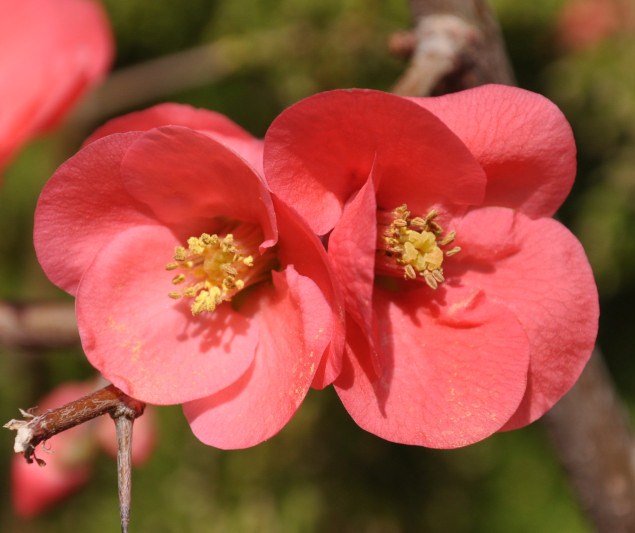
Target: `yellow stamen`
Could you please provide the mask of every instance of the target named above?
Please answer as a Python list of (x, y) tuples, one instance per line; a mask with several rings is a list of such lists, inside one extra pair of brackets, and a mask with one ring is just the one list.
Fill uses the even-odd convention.
[[(186, 276), (183, 274), (178, 274), (172, 278), (172, 283), (176, 285), (182, 283), (186, 280)], [(166, 267), (166, 270), (173, 270), (171, 269), (170, 269)]]
[(443, 229), (435, 220), (438, 216), (438, 212), (433, 209), (424, 217), (413, 217), (405, 204), (389, 213), (380, 213), (379, 222), (385, 224), (383, 231), (379, 231), (378, 248), (383, 252), (385, 259), (380, 261), (380, 266), (389, 271), (393, 271), (395, 267), (400, 268), (405, 279), (413, 280), (421, 277), (430, 288), (435, 289), (445, 280), (442, 265), (445, 257), (449, 257), (461, 251), (458, 246), (445, 251), (441, 248), (453, 242), (456, 237), (456, 231), (450, 231), (443, 237)]
[(174, 251), (174, 261), (166, 264), (166, 270), (171, 271), (178, 269), (183, 270), (172, 278), (172, 284), (179, 285), (187, 283), (182, 290), (169, 292), (168, 296), (173, 299), (187, 298), (192, 299), (191, 309), (193, 316), (206, 312), (213, 312), (217, 306), (226, 301), (230, 301), (234, 295), (250, 284), (260, 280), (272, 266), (273, 253), (268, 251), (255, 262), (253, 255), (245, 252), (255, 250), (262, 240), (259, 228), (246, 224), (231, 226), (241, 236), (237, 239), (232, 232), (224, 235), (202, 233), (201, 237), (191, 237), (187, 239), (187, 248), (178, 245)]

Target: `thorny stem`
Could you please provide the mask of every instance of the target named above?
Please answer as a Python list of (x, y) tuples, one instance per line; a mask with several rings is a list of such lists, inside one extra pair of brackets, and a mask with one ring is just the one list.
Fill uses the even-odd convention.
[(15, 453), (22, 453), (28, 463), (36, 462), (43, 467), (46, 463), (35, 455), (35, 448), (58, 433), (108, 413), (115, 421), (118, 444), (118, 483), (122, 532), (127, 533), (130, 513), (131, 489), (131, 462), (132, 428), (134, 419), (142, 415), (145, 408), (145, 404), (128, 396), (112, 384), (58, 408), (47, 411), (39, 415), (34, 415), (31, 410), (21, 411), (26, 420), (11, 420), (3, 427), (17, 431), (14, 447)]
[(122, 533), (127, 533), (130, 519), (131, 497), (132, 459), (132, 438), (133, 434), (134, 412), (132, 416), (122, 415), (114, 418), (116, 429), (118, 448), (117, 458), (118, 476), (118, 490)]

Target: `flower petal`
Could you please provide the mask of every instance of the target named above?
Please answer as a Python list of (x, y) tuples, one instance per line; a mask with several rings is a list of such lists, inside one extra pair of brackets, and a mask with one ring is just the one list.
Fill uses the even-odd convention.
[(369, 178), (356, 195), (344, 208), (342, 215), (329, 237), (328, 252), (332, 262), (334, 273), (343, 293), (347, 312), (357, 323), (368, 339), (371, 347), (373, 343), (373, 323), (372, 302), (375, 271), (375, 257), (377, 242), (377, 225), (375, 192), (373, 180)]
[(344, 303), (338, 287), (334, 282), (331, 272), (331, 265), (323, 245), (300, 216), (291, 208), (274, 196), (273, 199), (277, 217), (279, 233), (277, 252), (278, 258), (283, 266), (291, 265), (300, 274), (309, 278), (315, 282), (322, 292), (331, 310), (332, 317), (329, 336), (331, 340), (314, 376), (312, 387), (321, 389), (332, 383), (341, 371), (345, 336), (344, 323)]
[[(503, 208), (485, 208), (472, 211), (457, 226), (457, 241), (464, 250), (449, 261), (445, 271), (450, 283), (457, 279), (463, 285), (483, 290), (491, 300), (503, 303), (517, 316), (527, 333), (531, 350), (530, 371), (527, 392), (517, 412), (503, 429), (512, 429), (523, 426), (538, 418), (569, 390), (579, 376), (591, 354), (597, 334), (599, 309), (597, 291), (590, 266), (580, 243), (564, 226), (551, 219), (532, 220), (522, 214)], [(485, 252), (492, 242), (503, 240), (499, 237), (491, 238), (490, 229), (496, 234), (505, 228), (509, 244), (504, 252), (502, 246), (490, 259)]]
[(115, 133), (133, 131), (145, 131), (167, 125), (180, 125), (204, 133), (233, 150), (237, 153), (262, 175), (263, 141), (256, 138), (225, 116), (219, 113), (204, 109), (199, 109), (188, 105), (172, 103), (164, 103), (149, 108), (112, 119), (95, 131), (84, 143), (85, 145), (99, 138)]
[(80, 278), (92, 261), (99, 249), (121, 231), (131, 226), (156, 223), (148, 209), (130, 196), (123, 187), (120, 176), (121, 160), (131, 144), (139, 137), (138, 133), (117, 134), (100, 140), (82, 149), (59, 168), (45, 186), (40, 196), (35, 214), (34, 233), (34, 243), (38, 259), (49, 279), (54, 283), (71, 294), (75, 294)]
[(215, 217), (228, 217), (236, 220), (258, 222), (261, 226), (269, 246), (276, 240), (275, 217), (269, 193), (260, 177), (236, 154), (218, 142), (198, 132), (179, 126), (164, 126), (144, 133), (128, 151), (122, 164), (122, 174), (126, 189), (137, 199), (150, 207), (159, 220), (173, 227), (185, 224), (190, 225), (195, 220), (209, 220)]
[(432, 114), (398, 96), (371, 90), (338, 90), (312, 96), (287, 109), (274, 120), (265, 137), (265, 175), (273, 191), (289, 204), (294, 206), (318, 234), (325, 234), (333, 227), (340, 216), (344, 205), (351, 195), (364, 184), (373, 166), (377, 181), (379, 206), (390, 210), (407, 201), (413, 212), (427, 212), (431, 205), (438, 203), (453, 205), (479, 205), (484, 195), (485, 177), (482, 170), (462, 142)]
[(538, 94), (509, 86), (488, 85), (436, 98), (415, 98), (411, 99), (437, 116), (464, 142), (486, 171), (488, 182), (484, 205), (516, 208), (531, 217), (550, 216), (558, 209), (570, 191), (576, 172), (575, 145), (571, 129), (562, 112), (551, 102)]
[[(89, 361), (113, 384), (132, 397), (152, 404), (176, 404), (209, 395), (232, 384), (249, 368), (254, 356), (258, 339), (258, 324), (250, 315), (234, 310), (229, 303), (222, 304), (212, 313), (193, 317), (186, 301), (169, 299), (168, 294), (173, 288), (170, 273), (165, 270), (165, 262), (170, 260), (177, 241), (171, 232), (160, 226), (140, 226), (120, 233), (101, 250), (83, 277), (78, 290), (76, 308), (78, 323), (83, 346)], [(259, 298), (256, 290), (249, 298)]]
[(188, 403), (184, 407), (185, 414), (195, 435), (206, 444), (225, 449), (237, 449), (255, 445), (273, 436), (286, 424), (296, 411), (309, 389), (321, 355), (329, 342), (331, 311), (320, 290), (310, 279), (297, 274), (293, 268), (289, 268), (282, 273), (274, 273), (275, 292), (255, 312), (256, 319), (260, 322), (260, 335), (257, 353), (250, 370), (233, 385), (207, 398)]
[(343, 372), (335, 384), (336, 390), (348, 412), (362, 428), (390, 441), (436, 448), (454, 448), (479, 441), (501, 428), (517, 408), (525, 390), (529, 358), (527, 338), (518, 320), (503, 306), (492, 301), (478, 291), (456, 289), (444, 286), (433, 293), (429, 288), (413, 289), (399, 293), (376, 287), (374, 305), (381, 344), (378, 348), (382, 371), (380, 378), (375, 376), (373, 364), (365, 347), (365, 337), (358, 331), (351, 331), (349, 336), (350, 350)]

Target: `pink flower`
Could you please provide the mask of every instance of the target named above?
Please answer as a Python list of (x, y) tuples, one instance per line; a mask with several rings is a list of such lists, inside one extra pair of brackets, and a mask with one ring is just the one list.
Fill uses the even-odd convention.
[(324, 248), (302, 219), (268, 192), (257, 170), (262, 163), (262, 143), (219, 114), (177, 105), (164, 105), (120, 119), (100, 129), (78, 153), (58, 169), (41, 194), (35, 217), (35, 245), (39, 260), (51, 281), (76, 296), (77, 317), (84, 350), (91, 363), (112, 383), (131, 396), (152, 404), (181, 404), (195, 434), (204, 442), (224, 449), (252, 446), (276, 434), (294, 414), (312, 384), (325, 387), (340, 371), (343, 336), (341, 321)]
[(632, 2), (617, 0), (570, 0), (564, 4), (559, 16), (556, 29), (560, 42), (568, 49), (578, 51), (591, 48), (610, 38), (620, 34), (630, 35), (635, 29), (635, 6)]
[[(116, 458), (117, 452), (116, 434), (113, 420), (109, 417), (105, 416), (59, 434), (48, 440), (43, 451), (39, 452), (38, 457), (46, 462), (46, 467), (39, 467), (36, 462), (28, 464), (21, 455), (14, 455), (12, 465), (12, 497), (14, 510), (19, 516), (28, 517), (38, 515), (85, 485), (91, 477), (95, 459), (100, 447)], [(145, 410), (144, 415), (135, 421), (132, 454), (133, 464), (139, 465), (145, 462), (153, 451), (155, 440), (154, 414), (151, 408)], [(90, 393), (95, 389), (95, 382), (74, 382), (61, 385), (43, 399), (38, 409), (39, 413), (59, 407)]]
[(113, 51), (112, 37), (107, 19), (100, 4), (89, 0), (0, 0), (0, 77), (3, 81), (0, 86), (0, 163), (1, 170), (22, 144), (32, 137), (54, 126), (85, 91), (102, 79), (111, 62)]
[(575, 148), (570, 128), (558, 108), (541, 96), (511, 87), (487, 86), (439, 98), (409, 99), (369, 90), (341, 90), (315, 95), (287, 109), (273, 123), (265, 138), (264, 168), (272, 190), (299, 211), (318, 234), (328, 236), (328, 253), (345, 296), (347, 312), (347, 357), (335, 387), (346, 409), (362, 428), (391, 441), (442, 448), (458, 447), (480, 440), (497, 431), (521, 427), (540, 417), (572, 386), (589, 358), (597, 332), (598, 300), (592, 273), (580, 244), (566, 228), (550, 218), (568, 194), (575, 175)]

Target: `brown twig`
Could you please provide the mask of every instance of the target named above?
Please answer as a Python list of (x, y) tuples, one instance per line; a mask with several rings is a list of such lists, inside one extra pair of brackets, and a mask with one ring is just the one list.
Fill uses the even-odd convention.
[(14, 448), (15, 453), (22, 453), (29, 464), (35, 461), (43, 467), (45, 462), (35, 456), (35, 450), (38, 445), (59, 433), (105, 414), (109, 414), (115, 419), (122, 416), (136, 418), (144, 412), (145, 404), (128, 396), (113, 385), (109, 385), (105, 387), (56, 409), (49, 410), (39, 415), (33, 414), (34, 410), (20, 411), (26, 420), (11, 420), (3, 426), (17, 432)]
[(66, 430), (107, 413), (115, 420), (118, 444), (118, 486), (122, 532), (127, 533), (130, 516), (131, 488), (131, 471), (132, 429), (134, 419), (142, 415), (145, 408), (145, 404), (128, 396), (111, 384), (77, 400), (58, 408), (36, 415), (28, 411), (20, 411), (26, 420), (11, 420), (3, 427), (17, 431), (14, 447), (15, 453), (22, 453), (28, 463), (37, 462), (39, 466), (45, 466), (46, 463), (35, 455), (36, 447), (53, 436)]
[[(561, 462), (564, 466), (581, 503), (598, 531), (602, 533), (635, 533), (635, 442), (622, 405), (605, 368), (600, 354), (597, 350), (577, 384), (544, 418), (548, 433)], [(411, 65), (396, 86), (400, 93), (421, 96), (464, 89), (485, 83), (513, 84), (513, 79), (501, 37), (493, 15), (484, 0), (409, 0), (417, 25), (416, 36)], [(429, 66), (436, 60), (432, 51), (440, 49), (446, 52), (438, 54), (436, 69)], [(399, 43), (402, 51), (409, 44), (402, 34)]]
[(132, 461), (132, 440), (134, 419), (139, 415), (135, 409), (131, 409), (127, 404), (118, 410), (118, 414), (111, 414), (115, 422), (118, 446), (117, 460), (118, 472), (118, 491), (120, 507), (121, 528), (123, 533), (127, 533), (130, 519), (131, 499)]
[(0, 346), (13, 347), (37, 348), (71, 346), (79, 343), (79, 339), (73, 303), (50, 303), (19, 305), (0, 302)]

